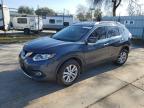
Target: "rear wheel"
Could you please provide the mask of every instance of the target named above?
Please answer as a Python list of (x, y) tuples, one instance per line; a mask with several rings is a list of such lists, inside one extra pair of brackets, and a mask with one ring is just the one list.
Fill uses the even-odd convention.
[(122, 49), (121, 52), (120, 52), (118, 57), (116, 61), (114, 62), (118, 65), (122, 65), (127, 61), (128, 55), (128, 51), (126, 49)]
[(65, 86), (69, 86), (73, 84), (76, 80), (78, 77), (80, 73), (80, 69), (81, 71), (79, 63), (77, 61), (73, 60), (68, 60), (70, 61), (65, 62), (61, 67), (59, 70), (59, 72), (57, 76), (58, 83), (59, 83)]
[(30, 29), (26, 28), (24, 30), (24, 34), (26, 35), (30, 34)]

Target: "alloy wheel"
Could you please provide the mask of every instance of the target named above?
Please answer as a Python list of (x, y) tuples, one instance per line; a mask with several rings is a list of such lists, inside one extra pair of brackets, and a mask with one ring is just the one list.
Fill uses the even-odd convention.
[(70, 65), (68, 65), (64, 70), (63, 74), (63, 78), (64, 82), (69, 83), (73, 82), (76, 78), (78, 74), (78, 67), (76, 65), (72, 64)]
[(123, 51), (122, 51), (119, 56), (118, 61), (121, 65), (122, 64), (126, 62), (125, 61), (127, 60), (127, 52)]

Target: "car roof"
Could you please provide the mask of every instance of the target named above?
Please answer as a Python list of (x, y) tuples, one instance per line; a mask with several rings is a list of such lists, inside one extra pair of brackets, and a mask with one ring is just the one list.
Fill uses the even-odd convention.
[(104, 26), (122, 26), (122, 24), (118, 22), (114, 21), (101, 21), (99, 22), (81, 22), (73, 24), (74, 25), (87, 26), (92, 26), (90, 27), (95, 26), (99, 26), (97, 25)]

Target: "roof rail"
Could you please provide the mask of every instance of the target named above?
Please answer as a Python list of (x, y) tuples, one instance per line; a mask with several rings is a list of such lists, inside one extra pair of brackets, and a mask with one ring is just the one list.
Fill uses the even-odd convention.
[(97, 24), (105, 24), (103, 23), (112, 24), (116, 24), (121, 25), (121, 23), (116, 21), (101, 21)]
[(99, 23), (101, 24), (102, 23), (118, 23), (115, 21), (100, 21)]

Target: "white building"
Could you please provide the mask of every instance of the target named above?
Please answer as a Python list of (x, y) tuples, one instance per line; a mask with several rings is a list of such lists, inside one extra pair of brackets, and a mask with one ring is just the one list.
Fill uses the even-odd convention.
[(71, 25), (76, 22), (78, 22), (78, 20), (77, 20), (71, 15), (63, 15), (65, 16), (61, 15), (56, 15), (58, 16), (43, 16), (43, 28), (46, 29), (55, 30), (59, 30), (67, 26)]

